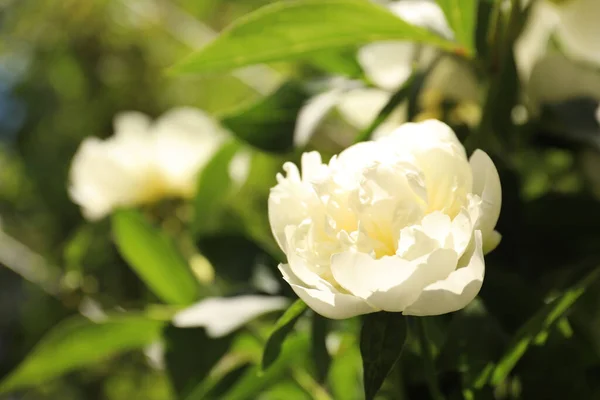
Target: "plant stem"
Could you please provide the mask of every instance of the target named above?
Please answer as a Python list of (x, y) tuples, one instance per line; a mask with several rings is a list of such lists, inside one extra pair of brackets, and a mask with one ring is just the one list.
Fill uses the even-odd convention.
[(432, 399), (437, 400), (445, 400), (445, 399), (438, 386), (433, 357), (429, 341), (426, 330), (424, 318), (414, 317), (417, 334), (419, 338), (421, 353), (424, 362), (425, 374), (426, 372), (427, 383)]
[(334, 400), (330, 395), (309, 373), (302, 369), (297, 367), (292, 367), (290, 370), (293, 378), (299, 386), (303, 388), (314, 400)]

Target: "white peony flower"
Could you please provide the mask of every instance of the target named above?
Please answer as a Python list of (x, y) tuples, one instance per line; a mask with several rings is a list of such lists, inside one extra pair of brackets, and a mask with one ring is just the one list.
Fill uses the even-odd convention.
[(358, 143), (348, 148), (325, 165), (317, 152), (304, 153), (301, 162), (301, 171), (292, 163), (285, 163), (286, 176), (277, 175), (278, 184), (271, 190), (269, 201), (269, 219), (276, 241), (287, 256), (288, 263), (280, 265), (281, 272), (298, 296), (317, 312), (329, 318), (340, 319), (382, 310), (414, 315), (435, 315), (451, 312), (465, 307), (479, 292), (484, 276), (484, 251), (494, 249), (501, 237), (494, 229), (499, 216), (501, 201), (500, 179), (493, 163), (484, 151), (477, 150), (469, 161), (462, 146), (449, 126), (435, 119), (419, 123), (406, 123), (389, 135), (374, 141)]
[(200, 110), (189, 108), (178, 108), (167, 113), (153, 123), (146, 115), (136, 112), (122, 113), (115, 118), (115, 135), (105, 140), (91, 137), (84, 140), (74, 157), (70, 173), (70, 184), (69, 193), (74, 202), (80, 205), (86, 218), (94, 220), (104, 217), (117, 207), (138, 205), (155, 201), (161, 198), (170, 196), (187, 198), (194, 194), (197, 174), (227, 137), (225, 131), (210, 117)]

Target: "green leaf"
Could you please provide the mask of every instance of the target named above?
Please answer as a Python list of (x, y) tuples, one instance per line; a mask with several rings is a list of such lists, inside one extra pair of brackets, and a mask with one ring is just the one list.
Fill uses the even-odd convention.
[(283, 344), (286, 338), (293, 328), (295, 324), (302, 314), (306, 311), (307, 307), (305, 303), (299, 299), (289, 307), (276, 323), (274, 328), (268, 339), (264, 349), (262, 361), (262, 369), (265, 370), (276, 360), (280, 353)]
[(264, 7), (239, 19), (221, 33), (219, 37), (205, 47), (173, 67), (172, 71), (176, 73), (195, 73), (231, 69), (258, 63), (298, 59), (309, 56), (315, 52), (352, 46), (375, 41), (390, 40), (403, 40), (434, 44), (446, 49), (454, 49), (454, 44), (422, 28), (411, 25), (400, 19), (384, 8), (365, 0), (300, 0), (294, 1), (279, 2)]
[(119, 252), (130, 266), (155, 294), (167, 303), (183, 305), (193, 304), (197, 297), (197, 284), (185, 260), (168, 237), (149, 223), (139, 212), (132, 210), (121, 210), (113, 214), (112, 219), (113, 233)]
[(165, 359), (167, 371), (175, 391), (180, 398), (193, 398), (193, 394), (205, 379), (209, 377), (209, 373), (212, 369), (228, 350), (232, 342), (234, 334), (218, 338), (210, 338), (203, 328), (180, 328), (169, 326), (164, 330), (165, 346)]
[(218, 276), (231, 282), (242, 283), (246, 283), (250, 282), (253, 274), (258, 263), (265, 261), (265, 253), (259, 245), (242, 234), (232, 233), (221, 233), (217, 234), (204, 236), (196, 242), (197, 247), (206, 259), (210, 262)]
[[(570, 309), (573, 305), (585, 291), (588, 286), (597, 280), (600, 276), (600, 268), (597, 268), (552, 301), (546, 305), (531, 318), (517, 333), (511, 341), (503, 355), (489, 376), (489, 380), (492, 385), (498, 385), (505, 379), (538, 336), (547, 330)], [(482, 386), (486, 381), (481, 379), (478, 386)]]
[(356, 342), (357, 336), (354, 331), (343, 333), (341, 339), (338, 351), (334, 354), (329, 372), (328, 382), (333, 398), (337, 400), (357, 400), (362, 398), (362, 378), (361, 357), (359, 349)]
[(344, 49), (337, 51), (323, 51), (312, 54), (310, 58), (307, 62), (313, 66), (321, 70), (331, 74), (344, 76), (355, 79), (364, 79), (364, 73), (362, 68), (358, 62), (356, 56), (357, 49), (353, 47), (349, 49)]
[(164, 322), (150, 319), (141, 315), (119, 315), (112, 316), (101, 322), (94, 322), (80, 316), (73, 317), (62, 322), (51, 330), (36, 346), (25, 359), (0, 385), (0, 392), (5, 392), (28, 386), (38, 385), (75, 369), (100, 362), (124, 351), (140, 348), (151, 343), (158, 338)]
[(502, 329), (498, 321), (483, 306), (479, 301), (475, 300), (464, 309), (452, 314), (452, 321), (444, 328), (445, 341), (436, 360), (436, 364), (441, 371), (451, 371), (457, 368), (461, 373), (461, 377), (464, 387), (471, 387), (475, 385), (475, 381), (485, 369), (490, 367), (501, 355), (507, 343), (508, 336)]
[(185, 399), (188, 400), (193, 400), (198, 399), (207, 400), (212, 399), (217, 400), (222, 398), (224, 394), (237, 384), (237, 382), (245, 376), (253, 366), (251, 363), (244, 363), (233, 368), (221, 376), (219, 380), (215, 382), (206, 390), (206, 394), (202, 393), (197, 394), (193, 393)]
[(442, 9), (450, 26), (454, 32), (456, 41), (463, 46), (471, 53), (475, 48), (475, 30), (477, 19), (477, 9), (479, 1), (475, 0), (437, 0), (437, 2)]
[(317, 378), (319, 382), (324, 382), (327, 376), (331, 362), (331, 358), (326, 346), (326, 340), (329, 329), (329, 319), (325, 318), (318, 314), (314, 313), (312, 317), (312, 329), (311, 342), (312, 358), (314, 361)]
[(380, 313), (369, 314), (365, 316), (361, 332), (360, 345), (363, 365), (365, 400), (372, 400), (380, 389), (385, 379), (400, 357), (407, 335), (407, 320), (399, 313), (378, 312)]
[(232, 141), (222, 146), (220, 150), (216, 153), (203, 169), (198, 178), (197, 193), (194, 201), (195, 211), (194, 223), (193, 226), (196, 233), (209, 231), (218, 226), (219, 207), (221, 206), (230, 188), (231, 182), (229, 171), (229, 166), (231, 161), (241, 146), (236, 141)]
[(303, 368), (303, 362), (309, 349), (309, 338), (305, 335), (297, 335), (289, 339), (283, 347), (281, 357), (278, 358), (269, 369), (263, 372), (259, 365), (249, 370), (231, 390), (221, 397), (222, 400), (246, 400), (255, 399), (269, 387), (284, 380), (290, 369), (296, 367)]
[(227, 127), (239, 138), (250, 145), (262, 150), (272, 152), (285, 152), (293, 150), (293, 137), (298, 113), (309, 98), (308, 94), (299, 83), (289, 81), (282, 85), (273, 93), (255, 103), (251, 104), (224, 116), (221, 121)]

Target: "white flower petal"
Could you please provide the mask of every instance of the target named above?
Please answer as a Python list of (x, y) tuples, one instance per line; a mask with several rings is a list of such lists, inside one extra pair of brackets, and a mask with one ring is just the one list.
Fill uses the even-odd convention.
[(231, 160), (228, 169), (229, 175), (232, 181), (235, 186), (241, 186), (246, 180), (250, 171), (252, 155), (249, 151), (245, 150), (239, 150)]
[(390, 10), (408, 23), (429, 29), (449, 39), (453, 39), (453, 33), (447, 21), (441, 8), (435, 2), (427, 0), (404, 0), (400, 1), (396, 1), (389, 6)]
[(142, 136), (147, 136), (152, 122), (148, 116), (140, 112), (134, 111), (126, 111), (117, 114), (115, 117), (113, 122), (115, 134), (117, 136), (125, 134), (126, 135)]
[(407, 307), (403, 312), (404, 315), (426, 316), (431, 315), (438, 315), (456, 311), (463, 308), (471, 302), (476, 296), (481, 288), (484, 276), (485, 268), (482, 249), (482, 241), (480, 232), (476, 231), (474, 235), (474, 239), (472, 243), (468, 265), (460, 268), (450, 274), (447, 278), (431, 284), (425, 288), (416, 301)]
[[(302, 281), (303, 286), (314, 288), (321, 290), (329, 291), (332, 290), (332, 285), (319, 276), (315, 271), (311, 270), (304, 259), (294, 252), (292, 251), (288, 256), (288, 262), (287, 267), (293, 274), (297, 280)], [(295, 229), (292, 227), (288, 227), (288, 229)]]
[(70, 171), (70, 180), (69, 193), (73, 201), (82, 207), (83, 214), (87, 219), (96, 220), (108, 215), (112, 210), (118, 207), (133, 205), (146, 198), (155, 196), (153, 183), (157, 180), (157, 174), (152, 162), (152, 150), (143, 137), (132, 131), (127, 131), (105, 141), (95, 138), (88, 138), (83, 141), (73, 159)]
[(452, 222), (449, 216), (439, 211), (435, 211), (430, 213), (424, 217), (421, 223), (424, 233), (429, 237), (435, 239), (438, 243), (438, 247), (443, 247), (451, 231)]
[(319, 314), (328, 318), (335, 319), (344, 319), (359, 315), (380, 311), (369, 306), (364, 300), (352, 295), (339, 292), (332, 288), (330, 291), (316, 289), (304, 286), (302, 282), (294, 275), (287, 264), (280, 264), (279, 268), (285, 279), (290, 285), (296, 294), (312, 309)]
[(413, 262), (409, 262), (396, 256), (387, 256), (377, 260), (364, 253), (347, 252), (334, 255), (332, 259), (332, 272), (337, 282), (353, 294), (364, 299), (374, 307), (387, 311), (396, 312), (403, 311), (405, 307), (414, 302), (426, 286), (441, 279), (445, 279), (456, 267), (458, 258), (454, 250), (438, 249), (429, 255)]
[(294, 134), (294, 144), (298, 147), (303, 147), (308, 143), (315, 132), (319, 124), (338, 102), (343, 92), (343, 89), (333, 89), (333, 90), (323, 93), (312, 98), (306, 103), (299, 112), (296, 120), (296, 124)]
[[(435, 120), (422, 123), (406, 124), (389, 135), (375, 141), (362, 142), (348, 148), (324, 165), (318, 153), (305, 153), (302, 158), (302, 173), (291, 163), (284, 164), (287, 176), (277, 175), (278, 185), (272, 189), (269, 204), (270, 221), (277, 241), (287, 255), (288, 264), (279, 265), (281, 272), (293, 289), (308, 305), (319, 313), (332, 318), (343, 318), (380, 310), (426, 314), (435, 314), (452, 311), (476, 295), (483, 279), (482, 240), (480, 225), (485, 225), (483, 199), (494, 196), (495, 185), (499, 183), (495, 169), (488, 158), (482, 165), (479, 153), (474, 154), (473, 165), (484, 166), (474, 185), (472, 167), (461, 144), (448, 126)], [(499, 237), (491, 225), (488, 236), (491, 243)], [(495, 225), (496, 216), (493, 208), (488, 215)], [(447, 304), (437, 305), (433, 300), (441, 297)]]
[(539, 106), (545, 104), (559, 103), (573, 98), (582, 97), (591, 97), (596, 99), (600, 99), (600, 72), (596, 69), (573, 61), (560, 54), (549, 54), (538, 61), (533, 70), (527, 89), (527, 93), (532, 103), (535, 112), (539, 112)]
[(462, 256), (471, 241), (474, 227), (470, 217), (470, 213), (468, 209), (463, 208), (459, 214), (452, 220), (451, 228), (453, 240), (453, 247), (460, 258)]
[(379, 89), (371, 88), (358, 88), (346, 92), (339, 98), (338, 109), (344, 117), (350, 124), (359, 129), (365, 129), (375, 118), (389, 100), (391, 93)]
[(424, 173), (428, 199), (429, 211), (441, 211), (453, 218), (458, 214), (467, 201), (467, 196), (471, 189), (472, 185), (472, 173), (467, 159), (442, 149), (437, 148), (417, 154), (417, 164)]
[(153, 124), (147, 116), (138, 112), (126, 112), (118, 114), (114, 121), (115, 135), (105, 140), (90, 138), (83, 141), (72, 161), (69, 192), (74, 202), (80, 205), (86, 218), (92, 219), (102, 218), (116, 208), (150, 203), (169, 196), (190, 197), (194, 193), (196, 186), (196, 175), (207, 160), (211, 157), (226, 135), (225, 131), (211, 118), (199, 110), (188, 108), (171, 110)]
[(523, 82), (527, 82), (532, 74), (533, 69), (537, 62), (546, 53), (550, 37), (559, 22), (559, 16), (555, 6), (549, 2), (545, 1), (536, 1), (531, 7), (528, 18), (522, 33), (515, 42), (515, 60), (518, 72), (520, 77)]
[(285, 251), (287, 241), (285, 235), (285, 228), (288, 226), (297, 226), (309, 216), (311, 210), (319, 206), (319, 200), (311, 185), (302, 181), (298, 168), (293, 163), (286, 163), (284, 166), (287, 176), (278, 175), (278, 185), (271, 189), (268, 201), (268, 212), (269, 220), (273, 234), (279, 246)]
[(498, 231), (494, 230), (487, 237), (483, 244), (483, 253), (486, 254), (490, 252), (496, 248), (500, 243), (502, 238), (502, 236)]
[(289, 303), (288, 299), (281, 297), (246, 295), (227, 298), (219, 297), (205, 299), (176, 314), (173, 319), (173, 324), (178, 327), (205, 327), (208, 336), (215, 338), (227, 335), (252, 320), (264, 314), (278, 310), (285, 309)]
[(502, 200), (502, 196), (500, 179), (494, 163), (486, 153), (481, 150), (476, 150), (470, 158), (470, 163), (473, 173), (473, 184), (472, 193), (479, 195), (481, 199), (481, 214), (474, 228), (481, 231), (483, 236), (484, 245), (489, 248), (488, 241), (491, 237), (494, 228), (499, 218)]
[(563, 43), (565, 52), (571, 56), (578, 59), (600, 65), (600, 42), (598, 39), (600, 36), (600, 3), (598, 0), (573, 0), (562, 2), (557, 8), (560, 19), (557, 29), (558, 39)]
[(200, 110), (192, 108), (179, 108), (168, 112), (157, 121), (153, 129), (155, 134), (156, 160), (165, 180), (174, 192), (186, 197), (192, 195), (195, 191), (198, 172), (217, 150), (226, 138), (225, 131), (209, 116)]
[(464, 148), (451, 128), (446, 124), (437, 120), (430, 119), (417, 123), (404, 123), (391, 134), (379, 140), (385, 143), (390, 142), (390, 145), (403, 152), (410, 153), (417, 151), (421, 152), (431, 149), (442, 148), (446, 148), (458, 155), (466, 158), (466, 153)]
[(410, 76), (412, 72), (414, 59), (418, 49), (416, 44), (409, 42), (403, 42), (394, 41), (390, 42), (379, 42), (367, 45), (362, 47), (357, 54), (357, 58), (366, 75), (374, 84), (383, 89), (390, 91), (398, 89)]

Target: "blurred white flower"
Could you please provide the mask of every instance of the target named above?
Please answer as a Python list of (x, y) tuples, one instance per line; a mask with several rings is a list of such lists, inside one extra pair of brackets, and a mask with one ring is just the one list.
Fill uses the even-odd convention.
[[(115, 135), (105, 140), (91, 137), (84, 140), (74, 157), (71, 168), (69, 193), (74, 202), (81, 206), (85, 217), (92, 220), (104, 217), (117, 207), (138, 205), (155, 201), (170, 196), (187, 198), (194, 195), (197, 174), (219, 147), (227, 139), (227, 133), (209, 116), (200, 110), (185, 107), (171, 110), (153, 123), (147, 115), (137, 112), (128, 112), (120, 114), (115, 118)], [(241, 176), (240, 167), (236, 166), (236, 176)]]
[(224, 336), (230, 333), (256, 318), (267, 313), (279, 310), (285, 309), (289, 303), (289, 299), (282, 297), (247, 295), (227, 298), (223, 297), (218, 297), (205, 299), (176, 314), (172, 321), (175, 326), (180, 327), (204, 327), (209, 337), (214, 338)]
[[(571, 98), (588, 96), (600, 99), (600, 75), (596, 69), (600, 64), (600, 23), (600, 2), (596, 0), (566, 0), (557, 4), (547, 0), (539, 0), (532, 3), (530, 13), (522, 33), (515, 43), (515, 57), (520, 78), (526, 87), (526, 92), (533, 112), (538, 113), (540, 104), (561, 102)], [(558, 44), (560, 49), (554, 49), (550, 44), (553, 37)]]
[(557, 38), (564, 47), (564, 51), (572, 57), (600, 65), (600, 42), (598, 39), (600, 35), (600, 2), (596, 0), (567, 0), (560, 3), (557, 8), (559, 16), (559, 22), (557, 28)]
[(319, 314), (337, 319), (383, 310), (413, 315), (436, 315), (462, 309), (479, 293), (484, 275), (483, 253), (492, 249), (499, 243), (500, 236), (494, 229), (500, 213), (501, 189), (499, 177), (493, 162), (483, 151), (477, 150), (469, 161), (463, 148), (451, 128), (439, 121), (430, 120), (419, 123), (406, 123), (389, 135), (374, 141), (358, 143), (346, 149), (327, 164), (322, 163), (320, 154), (316, 152), (304, 153), (301, 162), (301, 171), (292, 163), (285, 163), (286, 176), (279, 174), (269, 197), (269, 219), (275, 239), (287, 256), (288, 264), (280, 264), (280, 270), (297, 295)]

